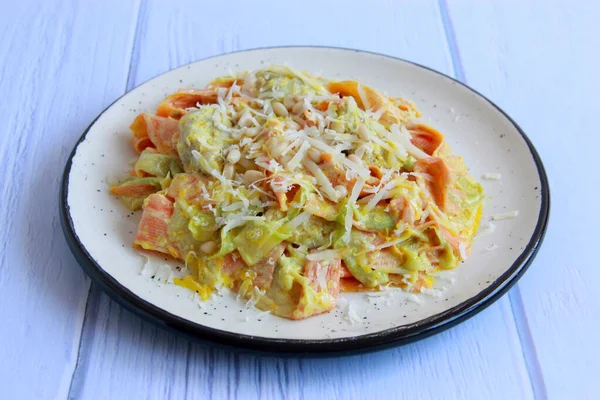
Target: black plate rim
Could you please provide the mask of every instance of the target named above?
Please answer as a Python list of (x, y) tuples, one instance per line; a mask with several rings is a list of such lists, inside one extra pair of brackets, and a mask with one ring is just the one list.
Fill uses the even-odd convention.
[(387, 329), (382, 331), (350, 337), (318, 340), (269, 338), (235, 333), (201, 325), (170, 313), (137, 296), (102, 269), (88, 252), (76, 233), (70, 213), (68, 202), (69, 175), (71, 171), (73, 158), (80, 143), (84, 141), (90, 129), (102, 115), (129, 92), (122, 95), (100, 113), (85, 130), (70, 154), (63, 173), (59, 202), (60, 220), (67, 243), (77, 261), (88, 276), (105, 292), (113, 299), (130, 311), (158, 326), (181, 334), (195, 340), (212, 342), (223, 346), (263, 352), (294, 355), (322, 356), (355, 354), (407, 344), (430, 336), (450, 328), (482, 311), (506, 293), (523, 275), (537, 254), (546, 233), (550, 212), (550, 189), (545, 169), (538, 153), (529, 138), (516, 122), (498, 106), (484, 95), (452, 77), (423, 65), (397, 57), (375, 52), (340, 47), (322, 46), (274, 46), (244, 50), (212, 56), (173, 69), (150, 79), (139, 86), (157, 77), (198, 62), (235, 53), (277, 49), (322, 49), (350, 51), (369, 54), (388, 58), (410, 64), (442, 76), (462, 86), (486, 101), (504, 116), (520, 134), (526, 143), (536, 166), (540, 181), (541, 206), (535, 229), (528, 244), (512, 265), (497, 279), (476, 295), (447, 310), (411, 324)]

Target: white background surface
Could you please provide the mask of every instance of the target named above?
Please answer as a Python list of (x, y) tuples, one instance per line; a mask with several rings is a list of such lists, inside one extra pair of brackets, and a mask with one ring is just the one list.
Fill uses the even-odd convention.
[[(600, 44), (597, 20), (600, 10), (596, 2), (483, 1), (263, 2), (228, 1), (199, 6), (198, 2), (73, 1), (23, 2), (4, 6), (0, 18), (0, 95), (4, 121), (0, 126), (0, 163), (4, 177), (0, 182), (0, 377), (4, 398), (68, 398), (196, 398), (200, 399), (427, 398), (595, 398), (594, 385), (600, 365), (595, 326), (600, 317), (600, 296), (596, 287), (600, 274), (596, 257), (598, 179), (595, 164), (599, 142), (597, 130)], [(57, 198), (61, 174), (69, 151), (90, 121), (117, 97), (151, 77), (185, 63), (225, 52), (256, 47), (294, 44), (332, 45), (364, 49), (406, 58), (452, 75), (481, 91), (512, 115), (536, 145), (546, 165), (553, 196), (552, 213), (545, 244), (527, 274), (509, 294), (476, 317), (451, 330), (415, 344), (378, 353), (338, 359), (308, 360), (268, 358), (202, 347), (155, 328), (124, 310), (91, 285), (69, 253), (59, 225)]]

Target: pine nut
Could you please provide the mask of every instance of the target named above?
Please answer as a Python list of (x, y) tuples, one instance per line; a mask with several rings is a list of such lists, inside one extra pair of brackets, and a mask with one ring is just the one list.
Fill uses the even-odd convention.
[(305, 101), (301, 100), (294, 105), (292, 109), (292, 113), (298, 115), (303, 113), (304, 111), (304, 102)]
[(213, 241), (207, 241), (200, 246), (200, 250), (205, 253), (207, 254), (211, 254), (215, 252), (217, 250), (217, 246), (215, 242)]
[(345, 131), (345, 123), (341, 121), (332, 121), (330, 124), (329, 128), (339, 133), (344, 133)]
[(366, 125), (362, 124), (358, 127), (357, 133), (360, 139), (364, 141), (369, 141), (370, 132)]
[(228, 164), (225, 165), (223, 171), (223, 176), (227, 179), (232, 179), (233, 177), (234, 171), (234, 167), (233, 165), (228, 163)]
[(288, 129), (293, 130), (299, 130), (301, 129), (301, 125), (297, 123), (298, 122), (292, 120), (288, 120), (287, 122), (286, 120), (286, 125)]
[(287, 109), (282, 103), (278, 102), (272, 102), (271, 105), (273, 111), (277, 116), (282, 117), (287, 117), (289, 113)]
[(270, 152), (271, 155), (276, 158), (280, 156), (283, 152), (286, 147), (287, 147), (287, 143), (281, 142), (282, 143), (278, 143), (271, 147)]
[(283, 98), (283, 104), (286, 108), (287, 110), (291, 111), (296, 102), (295, 101), (293, 97), (294, 96), (288, 95)]
[(258, 180), (263, 178), (263, 174), (259, 171), (255, 170), (249, 170), (244, 173), (244, 174), (242, 178), (243, 183), (247, 186), (248, 186)]
[(235, 164), (236, 163), (240, 160), (241, 156), (241, 154), (239, 150), (235, 148), (231, 150), (230, 150), (227, 157), (227, 162), (231, 164)]
[(307, 153), (310, 159), (314, 162), (318, 164), (321, 162), (321, 153), (318, 149), (314, 148), (310, 148)]
[(362, 165), (362, 160), (355, 154), (351, 154), (347, 156), (347, 158), (348, 160), (358, 164), (358, 165)]

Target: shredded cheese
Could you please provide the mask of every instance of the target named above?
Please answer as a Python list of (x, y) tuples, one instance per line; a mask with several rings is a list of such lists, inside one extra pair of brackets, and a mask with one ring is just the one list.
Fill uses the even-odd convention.
[(304, 159), (303, 163), (306, 167), (313, 175), (316, 179), (323, 192), (329, 199), (333, 201), (337, 201), (338, 197), (336, 192), (331, 183), (316, 163), (308, 159)]
[(373, 248), (373, 251), (376, 251), (381, 250), (386, 248), (391, 247), (395, 245), (403, 242), (407, 240), (406, 238), (400, 238), (380, 245)]
[(501, 178), (501, 174), (499, 173), (486, 173), (482, 175), (482, 178), (486, 180), (500, 180)]
[(350, 160), (346, 157), (345, 156), (342, 160), (342, 164), (349, 168), (349, 170), (355, 173), (359, 176), (363, 178), (368, 178), (370, 175), (370, 171), (366, 168)]
[(319, 261), (323, 260), (327, 261), (341, 258), (342, 254), (340, 250), (325, 250), (323, 251), (317, 252), (307, 255), (307, 259), (311, 261)]
[(299, 226), (304, 223), (308, 221), (312, 214), (306, 211), (304, 211), (286, 224), (285, 229), (286, 227), (286, 230), (292, 231)]
[(296, 169), (306, 155), (308, 151), (310, 148), (310, 142), (308, 141), (304, 141), (301, 146), (296, 153), (292, 158), (286, 165), (286, 169), (292, 171)]
[(518, 216), (519, 214), (518, 210), (514, 210), (516, 211), (512, 211), (495, 215), (494, 215), (489, 218), (493, 221), (505, 220), (514, 218)]
[(467, 251), (467, 247), (465, 243), (461, 241), (458, 246), (460, 257), (464, 260), (466, 260), (468, 257)]
[(357, 313), (354, 307), (353, 303), (349, 302), (348, 305), (346, 315), (348, 321), (352, 324), (361, 322), (361, 318), (360, 317)]
[(366, 110), (370, 110), (372, 108), (369, 100), (368, 97), (365, 92), (364, 89), (361, 84), (358, 84), (357, 88), (359, 95), (360, 98), (363, 104), (363, 108)]
[[(405, 147), (408, 152), (413, 156), (418, 159), (422, 159), (429, 158), (429, 155), (424, 152), (420, 149), (411, 143), (410, 137), (411, 138), (409, 131), (404, 126), (400, 126), (399, 130), (401, 134), (399, 135), (401, 142)], [(392, 127), (398, 127), (396, 124)]]
[(349, 242), (352, 227), (354, 210), (357, 200), (364, 186), (365, 182), (364, 178), (359, 178), (356, 182), (353, 188), (350, 196), (346, 205), (346, 214), (344, 220), (345, 233), (344, 234), (343, 239), (345, 242)]
[(370, 212), (383, 198), (385, 196), (389, 193), (388, 191), (393, 188), (396, 184), (395, 180), (389, 182), (372, 197), (368, 203), (364, 208), (362, 211), (366, 213)]
[(487, 225), (482, 227), (477, 234), (479, 236), (485, 236), (494, 233), (496, 229), (496, 226), (490, 222), (489, 221)]

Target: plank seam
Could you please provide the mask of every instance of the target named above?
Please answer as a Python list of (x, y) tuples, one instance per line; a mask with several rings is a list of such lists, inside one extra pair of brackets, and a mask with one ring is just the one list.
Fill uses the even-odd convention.
[(529, 377), (534, 395), (535, 399), (547, 399), (548, 396), (541, 366), (537, 355), (537, 351), (525, 311), (519, 286), (517, 284), (509, 293), (509, 300), (516, 327)]
[[(547, 399), (547, 393), (546, 387), (533, 338), (529, 325), (523, 304), (519, 285), (515, 285), (515, 287), (510, 291), (508, 296), (512, 314), (528, 376), (534, 397), (537, 399)], [(438, 7), (450, 55), (451, 62), (455, 78), (464, 83), (467, 83), (466, 76), (459, 49), (453, 24), (448, 9), (447, 0), (438, 0)]]
[(190, 373), (190, 359), (192, 355), (192, 345), (190, 340), (187, 345), (186, 352), (185, 374), (184, 393), (183, 399), (188, 399), (189, 397), (188, 391), (189, 389), (188, 384)]
[[(94, 298), (100, 295), (95, 296), (92, 292), (93, 284), (90, 282), (86, 298), (86, 305), (84, 311), (83, 321), (79, 337), (79, 341), (77, 351), (76, 361), (69, 384), (69, 390), (67, 394), (67, 399), (72, 399), (74, 394), (73, 391), (78, 388), (73, 383), (80, 381), (77, 377), (82, 365), (82, 360), (86, 357), (87, 349), (84, 345), (85, 339), (86, 329), (90, 324), (92, 316), (89, 313), (90, 307), (95, 303)], [(138, 32), (140, 25), (140, 18), (144, 1), (138, 3), (137, 12), (135, 16), (135, 25), (134, 36), (132, 42), (132, 50), (130, 54), (129, 65), (125, 89), (128, 90), (130, 84), (132, 73), (133, 58), (136, 52), (136, 45), (138, 38)]]
[(444, 30), (447, 45), (449, 49), (452, 66), (455, 78), (464, 83), (466, 83), (466, 78), (459, 50), (454, 28), (448, 11), (446, 0), (438, 0), (438, 8)]
[[(77, 358), (71, 378), (67, 395), (67, 399), (74, 399), (78, 397), (76, 393), (80, 392), (83, 380), (77, 377), (84, 368), (86, 358), (91, 342), (91, 337), (85, 334), (89, 332), (89, 328), (94, 325), (96, 320), (95, 316), (91, 315), (90, 310), (94, 309), (97, 311), (99, 299), (99, 293), (94, 289), (94, 284), (90, 282), (90, 285), (88, 291), (83, 323), (77, 352)], [(93, 336), (95, 332), (91, 331), (90, 335)]]
[(136, 21), (134, 34), (134, 38), (130, 55), (129, 69), (128, 70), (126, 85), (126, 92), (129, 92), (133, 87), (137, 73), (137, 67), (139, 58), (140, 50), (140, 46), (136, 46), (137, 41), (140, 36), (140, 31), (141, 33), (143, 23), (145, 19), (146, 1), (141, 1), (138, 7), (138, 11), (136, 17)]

